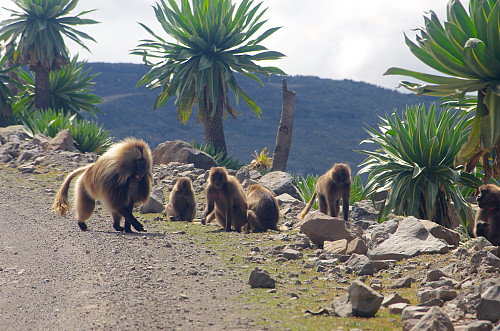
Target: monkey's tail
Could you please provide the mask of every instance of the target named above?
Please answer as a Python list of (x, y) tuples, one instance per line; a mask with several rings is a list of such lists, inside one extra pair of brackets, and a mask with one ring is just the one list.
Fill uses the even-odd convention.
[(306, 207), (302, 211), (300, 216), (299, 219), (303, 219), (307, 214), (310, 210), (312, 206), (313, 205), (316, 198), (316, 191), (315, 191), (312, 196), (309, 202)]
[(71, 181), (75, 177), (79, 175), (84, 172), (94, 164), (91, 164), (86, 166), (79, 168), (75, 170), (68, 175), (63, 183), (60, 188), (54, 200), (53, 206), (54, 212), (64, 216), (71, 206), (68, 202), (68, 193)]

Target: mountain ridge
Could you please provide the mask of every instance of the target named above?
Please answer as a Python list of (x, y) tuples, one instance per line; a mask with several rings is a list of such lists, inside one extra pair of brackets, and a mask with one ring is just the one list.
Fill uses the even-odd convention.
[[(369, 145), (358, 146), (369, 135), (362, 129), (368, 125), (375, 127), (379, 121), (378, 117), (392, 112), (395, 107), (400, 111), (407, 105), (429, 104), (437, 99), (429, 97), (418, 97), (412, 94), (405, 94), (368, 83), (349, 80), (335, 80), (310, 76), (287, 76), (287, 87), (297, 93), (292, 145), (286, 171), (300, 175), (311, 174), (322, 174), (337, 162), (349, 163), (355, 175), (357, 166), (364, 160), (365, 155), (353, 151), (357, 149), (368, 149)], [(150, 69), (144, 65), (127, 63), (105, 63), (96, 62), (86, 64), (91, 73), (101, 73), (95, 79), (94, 92), (106, 101), (98, 107), (106, 114), (97, 114), (98, 121), (118, 139), (133, 135), (147, 141), (154, 150), (158, 144), (168, 140), (178, 140), (204, 142), (203, 126), (196, 123), (196, 106), (185, 126), (178, 120), (173, 97), (163, 108), (154, 110), (153, 105), (158, 91), (150, 91), (145, 87), (136, 87), (137, 82)], [(224, 129), (229, 155), (243, 164), (249, 164), (255, 151), (260, 152), (265, 146), (272, 155), (281, 114), (282, 100), (282, 77), (271, 76), (269, 80), (263, 78), (264, 86), (242, 76), (237, 76), (238, 83), (246, 93), (252, 97), (262, 109), (260, 120), (241, 99), (236, 109), (240, 114), (237, 121), (230, 118), (224, 121)]]

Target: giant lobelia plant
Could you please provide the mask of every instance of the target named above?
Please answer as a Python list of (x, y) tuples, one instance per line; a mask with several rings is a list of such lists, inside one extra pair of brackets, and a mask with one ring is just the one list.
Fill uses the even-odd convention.
[(371, 137), (361, 143), (373, 143), (379, 146), (376, 151), (364, 150), (358, 151), (369, 156), (361, 164), (362, 168), (357, 174), (368, 173), (370, 177), (363, 192), (361, 199), (377, 191), (389, 191), (380, 215), (384, 216), (391, 212), (400, 215), (407, 215), (432, 220), (444, 226), (451, 227), (449, 204), (452, 200), (465, 228), (466, 228), (465, 211), (465, 202), (457, 183), (471, 187), (478, 187), (482, 182), (475, 177), (453, 167), (453, 161), (460, 148), (467, 138), (466, 129), (469, 124), (467, 117), (460, 117), (460, 112), (454, 112), (449, 108), (444, 109), (437, 115), (436, 106), (432, 103), (427, 114), (423, 106), (406, 108), (401, 117), (395, 112), (382, 118), (377, 130), (368, 126), (366, 130)]
[(252, 0), (243, 0), (236, 6), (232, 0), (179, 0), (180, 7), (175, 0), (161, 1), (154, 8), (156, 17), (163, 29), (176, 42), (171, 42), (155, 33), (145, 25), (139, 24), (151, 34), (152, 39), (143, 40), (132, 53), (143, 57), (144, 62), (151, 68), (136, 85), (144, 85), (153, 90), (160, 90), (154, 104), (154, 108), (163, 106), (172, 96), (176, 97), (178, 119), (185, 123), (191, 115), (194, 104), (198, 107), (197, 120), (203, 122), (205, 133), (205, 143), (226, 154), (226, 146), (222, 121), (228, 115), (236, 118), (238, 113), (231, 104), (229, 97), (231, 93), (235, 96), (237, 105), (240, 96), (255, 114), (260, 117), (261, 109), (257, 104), (239, 85), (235, 77), (235, 72), (247, 77), (263, 85), (261, 80), (257, 74), (268, 76), (272, 74), (284, 75), (283, 70), (270, 66), (260, 66), (258, 62), (264, 60), (275, 60), (284, 57), (282, 53), (268, 50), (260, 43), (280, 28), (270, 28), (259, 35), (255, 35), (266, 21), (261, 19), (266, 10), (260, 10), (261, 3), (254, 5)]
[(474, 106), (469, 111), (476, 110), (468, 137), (455, 158), (455, 164), (466, 164), (466, 169), (471, 172), (481, 160), (485, 170), (485, 181), (489, 180), (491, 173), (489, 162), (490, 151), (495, 150), (495, 161), (493, 165), (494, 177), (500, 176), (500, 0), (470, 0), (468, 13), (459, 0), (449, 0), (447, 7), (447, 20), (442, 24), (435, 13), (430, 11), (428, 17), (424, 17), (424, 26), (416, 29), (420, 34), (416, 36), (416, 44), (405, 35), (405, 40), (412, 53), (425, 64), (447, 76), (432, 75), (399, 68), (389, 68), (385, 75), (404, 75), (423, 81), (423, 83), (401, 81), (400, 85), (420, 95), (424, 94), (444, 97), (454, 100), (470, 101), (470, 93), (474, 93)]
[(11, 13), (11, 17), (0, 22), (0, 41), (13, 44), (15, 48), (13, 58), (15, 62), (21, 65), (28, 64), (30, 68), (35, 74), (35, 108), (40, 109), (46, 109), (50, 107), (49, 98), (49, 73), (70, 63), (68, 50), (63, 37), (69, 38), (83, 48), (88, 50), (82, 39), (96, 41), (85, 33), (74, 28), (79, 25), (96, 24), (93, 20), (80, 17), (94, 10), (84, 11), (74, 16), (67, 16), (76, 6), (79, 0), (11, 0), (18, 6), (18, 10), (3, 8)]

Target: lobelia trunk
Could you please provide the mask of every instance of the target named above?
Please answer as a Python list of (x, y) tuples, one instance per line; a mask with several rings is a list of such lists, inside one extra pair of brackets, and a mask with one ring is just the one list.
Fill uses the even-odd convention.
[(29, 69), (35, 72), (35, 108), (45, 110), (50, 108), (50, 88), (49, 75), (50, 71), (46, 69), (41, 65), (37, 65)]
[(225, 139), (223, 125), (223, 108), (222, 97), (219, 96), (214, 117), (210, 116), (213, 106), (211, 102), (209, 102), (207, 90), (207, 87), (205, 87), (205, 105), (209, 104), (208, 110), (204, 111), (202, 119), (204, 126), (205, 145), (212, 144), (217, 151), (223, 151), (225, 157), (227, 154), (227, 152)]
[(286, 79), (283, 77), (282, 84), (282, 110), (280, 122), (277, 133), (275, 148), (273, 154), (271, 171), (285, 171), (288, 158), (291, 146), (295, 105), (296, 92), (288, 89)]

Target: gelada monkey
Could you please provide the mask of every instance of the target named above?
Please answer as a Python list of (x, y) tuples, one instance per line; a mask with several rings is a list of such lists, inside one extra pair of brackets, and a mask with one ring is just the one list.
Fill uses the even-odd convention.
[(328, 172), (318, 178), (316, 185), (315, 191), (309, 202), (300, 215), (300, 219), (304, 218), (314, 203), (316, 196), (318, 197), (318, 208), (320, 212), (336, 218), (340, 212), (340, 201), (342, 198), (343, 206), (343, 217), (347, 222), (349, 214), (349, 204), (351, 185), (351, 174), (349, 166), (346, 164), (341, 163), (339, 164), (335, 164)]
[(500, 246), (500, 189), (497, 185), (490, 184), (480, 186), (479, 191), (480, 192), (476, 200), (480, 209), (475, 218), (474, 234), (476, 237), (480, 236), (484, 237), (495, 246)]
[(175, 221), (183, 221), (192, 222), (196, 215), (196, 201), (191, 179), (188, 177), (180, 177), (177, 181), (171, 193), (169, 203), (165, 207), (166, 215), (170, 220)]
[[(76, 216), (78, 224), (81, 230), (86, 230), (87, 226), (85, 222), (92, 215), (95, 205), (95, 200), (100, 200), (110, 209), (113, 219), (113, 227), (118, 231), (132, 232), (131, 225), (138, 231), (145, 231), (142, 224), (132, 215), (133, 206), (146, 202), (149, 198), (152, 180), (152, 160), (150, 148), (144, 141), (133, 138), (128, 138), (115, 144), (94, 163), (77, 169), (68, 175), (58, 191), (53, 204), (54, 211), (64, 216), (69, 208), (68, 197), (69, 186), (73, 178), (80, 175), (76, 183)], [(121, 218), (125, 218), (124, 227), (120, 225)]]
[(237, 232), (241, 232), (241, 227), (247, 224), (247, 206), (245, 194), (238, 180), (233, 176), (229, 175), (224, 167), (212, 167), (209, 172), (208, 183), (206, 189), (206, 207), (201, 218), (201, 223), (206, 224), (207, 217), (215, 209), (215, 218), (226, 231), (231, 231), (232, 226)]
[(274, 193), (270, 190), (263, 186), (258, 184), (250, 185), (247, 191), (247, 206), (248, 204), (247, 215), (248, 223), (249, 227), (252, 232), (263, 232), (269, 229), (272, 230), (277, 230), (277, 224), (279, 220), (279, 207)]

